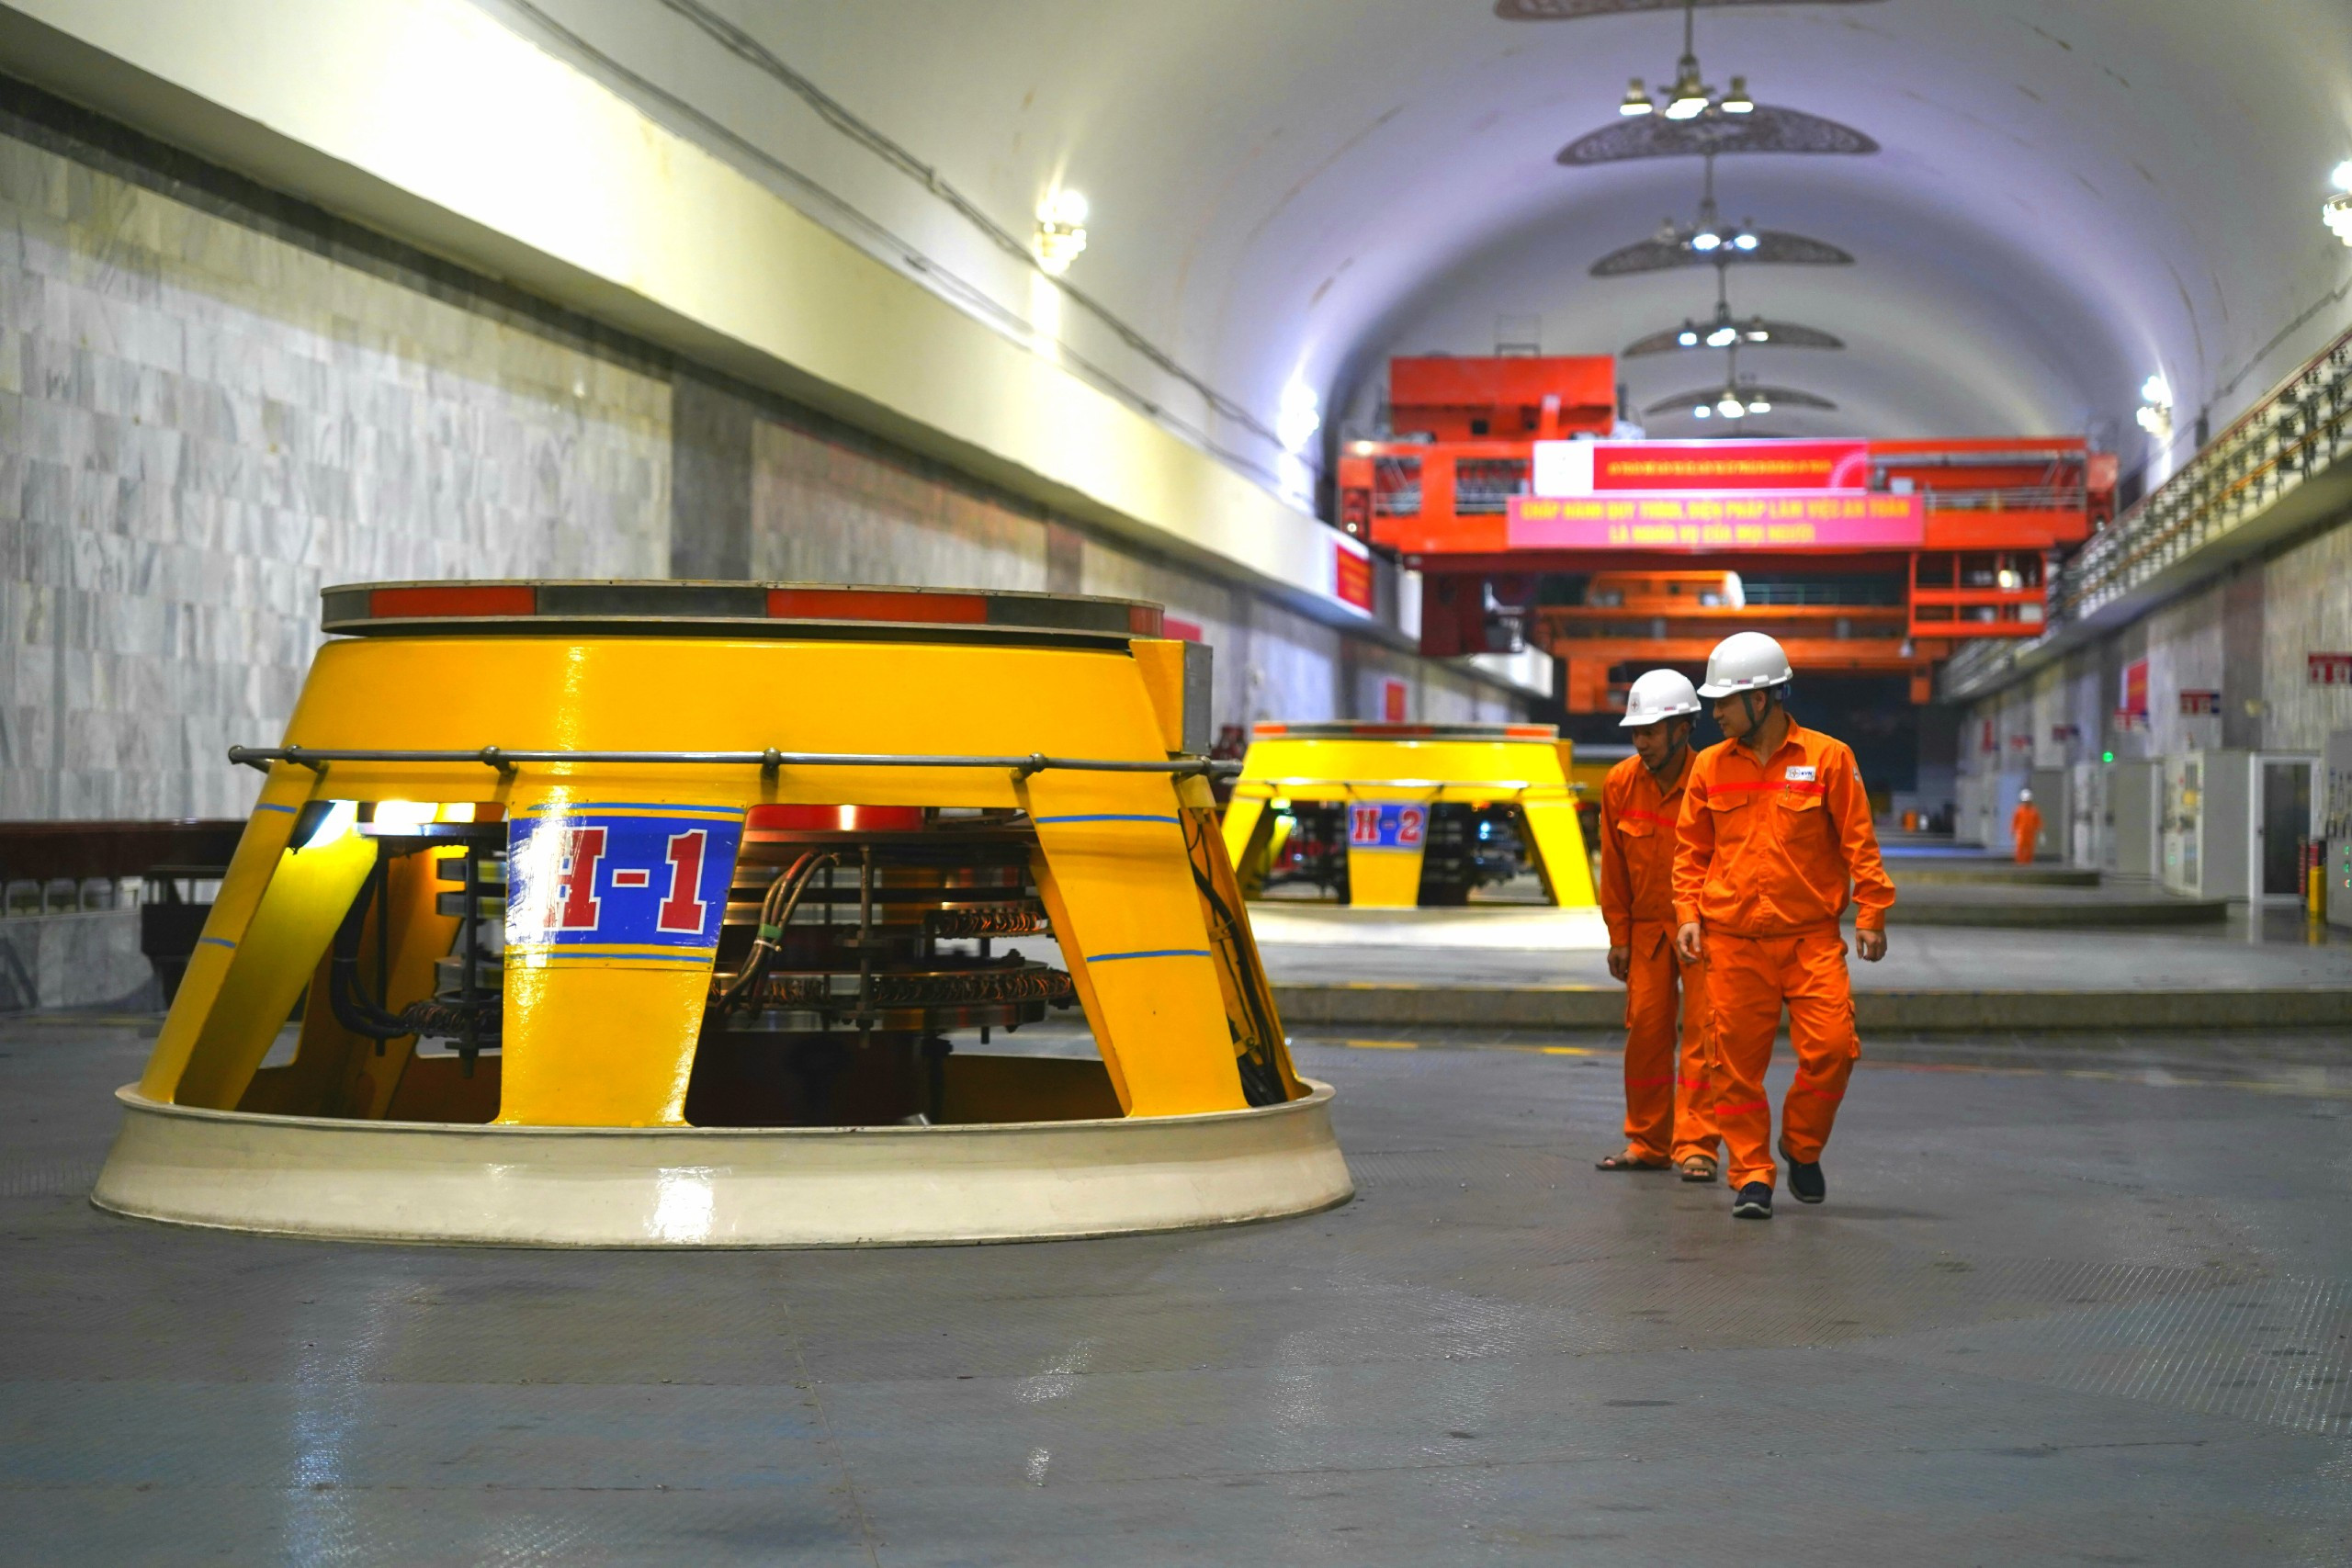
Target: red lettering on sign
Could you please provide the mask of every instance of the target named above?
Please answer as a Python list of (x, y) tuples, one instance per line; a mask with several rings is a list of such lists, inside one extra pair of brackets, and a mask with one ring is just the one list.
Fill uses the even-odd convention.
[(597, 870), (605, 852), (607, 829), (602, 826), (563, 829), (563, 852), (558, 867), (556, 897), (548, 901), (548, 929), (561, 931), (594, 931), (598, 924), (601, 906), (594, 890)]
[(1351, 842), (1361, 845), (1377, 845), (1379, 838), (1380, 811), (1377, 806), (1359, 806), (1352, 808), (1351, 816)]
[(657, 916), (657, 929), (664, 932), (701, 933), (709, 904), (698, 896), (708, 831), (698, 829), (669, 836), (666, 853), (671, 872), (670, 887)]
[(1419, 807), (1407, 807), (1400, 809), (1397, 840), (1399, 846), (1408, 848), (1418, 846), (1422, 840), (1426, 814), (1423, 808)]

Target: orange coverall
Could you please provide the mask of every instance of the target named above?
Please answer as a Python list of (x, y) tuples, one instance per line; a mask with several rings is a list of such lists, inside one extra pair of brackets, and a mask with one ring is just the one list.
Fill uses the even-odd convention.
[(2034, 859), (2042, 825), (2042, 818), (2037, 807), (2030, 802), (2020, 802), (2013, 814), (2011, 825), (2016, 862), (2020, 864), (2030, 864)]
[(1686, 752), (1679, 775), (1663, 790), (1637, 755), (1619, 761), (1606, 776), (1601, 794), (1600, 904), (1611, 945), (1630, 948), (1624, 1069), (1627, 1152), (1642, 1161), (1682, 1160), (1695, 1154), (1716, 1159), (1720, 1142), (1708, 1104), (1706, 1062), (1706, 999), (1703, 965), (1684, 966), (1675, 952), (1672, 874), (1677, 820), (1693, 761)]
[(1702, 926), (1713, 1041), (1713, 1112), (1727, 1147), (1729, 1185), (1774, 1184), (1770, 1109), (1762, 1086), (1783, 1005), (1787, 1007), (1798, 1071), (1781, 1106), (1781, 1148), (1796, 1161), (1817, 1161), (1860, 1050), (1839, 920), (1851, 897), (1860, 930), (1882, 930), (1895, 890), (1883, 868), (1866, 796), (1852, 752), (1844, 743), (1791, 722), (1783, 743), (1761, 767), (1747, 747), (1725, 740), (1698, 754), (1686, 783), (1673, 875), (1676, 919)]

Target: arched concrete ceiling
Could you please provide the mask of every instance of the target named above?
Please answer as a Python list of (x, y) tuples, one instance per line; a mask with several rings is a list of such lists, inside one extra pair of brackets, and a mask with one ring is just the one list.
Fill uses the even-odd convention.
[[(1390, 352), (1490, 352), (1498, 314), (1540, 314), (1548, 352), (1607, 351), (1713, 303), (1704, 270), (1596, 281), (1589, 262), (1696, 207), (1700, 161), (1670, 158), (1572, 170), (1554, 162), (1565, 142), (1610, 122), (1628, 75), (1664, 80), (1680, 46), (1679, 16), (1657, 10), (1528, 24), (1498, 18), (1491, 0), (1190, 0), (1158, 5), (1093, 0), (537, 0), (542, 9), (920, 239), (933, 259), (981, 274), (1005, 261), (901, 174), (885, 171), (717, 46), (691, 13), (713, 10), (924, 162), (1015, 233), (1057, 179), (1091, 197), (1092, 243), (1069, 280), (1267, 423), (1294, 378), (1335, 410), (1361, 409)], [(1725, 214), (1829, 240), (1858, 256), (1851, 268), (1758, 268), (1732, 276), (1733, 305), (1838, 333), (1848, 351), (1758, 353), (1742, 367), (1838, 400), (1839, 412), (1774, 415), (1774, 429), (1927, 434), (2096, 429), (2134, 446), (2136, 387), (2153, 370), (2170, 378), (2187, 426), (2201, 404), (2222, 419), (2343, 324), (2352, 257), (2317, 220), (2329, 168), (2352, 154), (2352, 26), (2342, 0), (1878, 0), (1878, 4), (1702, 6), (1697, 49), (1711, 83), (1741, 72), (1758, 100), (1832, 117), (1878, 140), (1878, 155), (1724, 157), (1717, 175)], [(1718, 355), (1628, 361), (1634, 404), (1719, 376)]]

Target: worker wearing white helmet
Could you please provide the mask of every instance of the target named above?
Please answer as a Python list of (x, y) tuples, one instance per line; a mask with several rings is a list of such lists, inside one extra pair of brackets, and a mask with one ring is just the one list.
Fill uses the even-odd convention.
[(1681, 811), (1673, 881), (1679, 948), (1688, 961), (1706, 961), (1713, 1049), (1712, 1109), (1724, 1142), (1736, 1217), (1770, 1218), (1776, 1170), (1770, 1147), (1770, 1112), (1762, 1084), (1784, 1005), (1798, 1071), (1782, 1102), (1779, 1154), (1788, 1164), (1791, 1190), (1802, 1202), (1820, 1202), (1826, 1193), (1819, 1161), (1859, 1051), (1840, 919), (1849, 904), (1856, 908), (1856, 946), (1865, 962), (1885, 955), (1884, 920), (1895, 892), (1882, 865), (1868, 801), (1852, 751), (1842, 742), (1796, 724), (1785, 707), (1792, 670), (1779, 642), (1758, 632), (1727, 637), (1713, 652), (1700, 689), (1726, 739), (1694, 758)]
[(2032, 790), (2020, 789), (2010, 824), (2015, 859), (2018, 864), (2031, 864), (2038, 851), (2043, 822), (2041, 812), (2033, 801)]
[(1675, 671), (1657, 669), (1641, 676), (1631, 687), (1622, 727), (1630, 731), (1635, 754), (1612, 766), (1601, 787), (1600, 906), (1609, 932), (1608, 967), (1626, 987), (1624, 1081), (1626, 1105), (1624, 1150), (1600, 1162), (1603, 1170), (1679, 1169), (1686, 1181), (1712, 1181), (1719, 1175), (1719, 1139), (1706, 1107), (1705, 1035), (1707, 1012), (1703, 968), (1679, 959), (1676, 949), (1672, 873), (1677, 824), (1691, 761), (1690, 730), (1702, 704), (1689, 679)]

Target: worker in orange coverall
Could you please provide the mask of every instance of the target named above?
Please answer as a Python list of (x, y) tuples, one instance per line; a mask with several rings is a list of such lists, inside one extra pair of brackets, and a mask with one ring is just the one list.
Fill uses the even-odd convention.
[(1683, 962), (1675, 947), (1672, 866), (1683, 787), (1691, 765), (1690, 729), (1702, 705), (1690, 681), (1677, 671), (1658, 669), (1634, 682), (1621, 727), (1630, 730), (1636, 754), (1614, 764), (1601, 786), (1600, 905), (1609, 933), (1609, 973), (1627, 985), (1624, 1151), (1598, 1162), (1600, 1170), (1665, 1169), (1670, 1160), (1687, 1182), (1716, 1180), (1720, 1140), (1706, 1105), (1706, 1001), (1702, 966)]
[(1795, 724), (1784, 704), (1793, 673), (1781, 646), (1764, 634), (1744, 631), (1717, 645), (1700, 689), (1727, 739), (1699, 753), (1686, 784), (1673, 879), (1679, 948), (1689, 962), (1706, 961), (1713, 1045), (1713, 1111), (1726, 1148), (1736, 1218), (1770, 1219), (1776, 1171), (1768, 1143), (1771, 1119), (1763, 1084), (1784, 1003), (1798, 1069), (1781, 1105), (1781, 1156), (1788, 1163), (1791, 1191), (1803, 1202), (1818, 1203), (1826, 1196), (1820, 1159), (1859, 1051), (1840, 919), (1850, 902), (1857, 909), (1856, 946), (1864, 961), (1878, 962), (1887, 951), (1883, 925), (1895, 892), (1882, 865), (1866, 795), (1852, 751), (1842, 742)]
[(2022, 789), (2010, 823), (2016, 863), (2030, 864), (2035, 857), (2042, 827), (2042, 818), (2033, 801), (2031, 789)]

